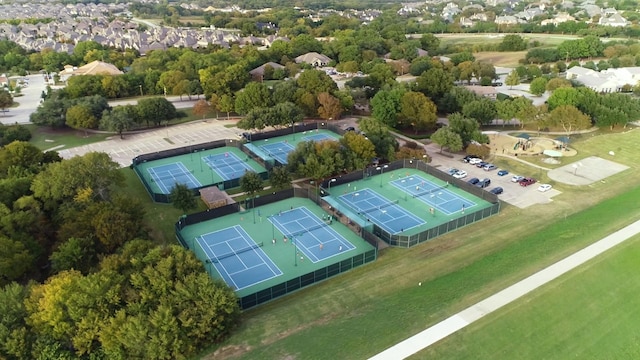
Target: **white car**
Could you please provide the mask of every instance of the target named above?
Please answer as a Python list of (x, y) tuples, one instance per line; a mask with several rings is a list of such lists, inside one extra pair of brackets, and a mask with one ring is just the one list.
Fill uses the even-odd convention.
[(466, 171), (459, 171), (453, 174), (453, 176), (454, 178), (461, 179), (466, 177), (467, 175)]
[(511, 182), (517, 183), (524, 179), (524, 177), (522, 177), (524, 176), (514, 175), (511, 180)]
[(537, 190), (541, 192), (545, 192), (550, 190), (552, 187), (552, 185), (548, 184), (541, 184), (538, 188)]
[(468, 163), (472, 165), (475, 165), (483, 161), (481, 160), (483, 159), (477, 158), (473, 158), (469, 160)]

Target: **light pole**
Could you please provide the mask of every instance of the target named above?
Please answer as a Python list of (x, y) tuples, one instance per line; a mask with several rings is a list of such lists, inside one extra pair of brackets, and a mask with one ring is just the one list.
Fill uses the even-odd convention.
[(295, 140), (295, 120), (292, 121), (292, 126), (293, 140)]
[(290, 239), (294, 249), (294, 266), (297, 266), (297, 247), (295, 243), (294, 237), (292, 235)]
[(259, 195), (255, 195), (252, 199), (252, 207), (253, 219), (253, 223), (256, 224), (255, 211), (255, 199), (260, 196)]
[(139, 86), (141, 97), (144, 96), (143, 93), (142, 85), (139, 85)]
[(334, 178), (330, 180), (329, 179), (328, 186), (328, 191), (330, 195), (330, 191), (331, 183), (336, 182), (336, 179)]
[(381, 167), (380, 166), (375, 169), (380, 171), (380, 187), (383, 187), (383, 179), (382, 175), (385, 168), (388, 168), (388, 165), (385, 165)]

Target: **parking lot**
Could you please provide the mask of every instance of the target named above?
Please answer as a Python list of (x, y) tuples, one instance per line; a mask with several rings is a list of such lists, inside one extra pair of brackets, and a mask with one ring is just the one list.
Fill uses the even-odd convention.
[(491, 184), (484, 189), (488, 191), (498, 186), (504, 189), (503, 193), (499, 195), (500, 200), (520, 208), (524, 208), (536, 204), (543, 204), (551, 202), (551, 198), (561, 192), (553, 188), (545, 193), (537, 191), (539, 182), (525, 187), (511, 181), (514, 175), (537, 178), (539, 173), (544, 170), (533, 170), (527, 174), (514, 174), (510, 173), (504, 176), (498, 176), (498, 172), (500, 168), (490, 171), (486, 171), (471, 164), (466, 163), (462, 161), (462, 156), (456, 155), (453, 158), (437, 153), (430, 152), (433, 159), (431, 165), (445, 172), (452, 168), (465, 171), (468, 175), (461, 180), (467, 181), (475, 177), (479, 179), (488, 178), (491, 180)]

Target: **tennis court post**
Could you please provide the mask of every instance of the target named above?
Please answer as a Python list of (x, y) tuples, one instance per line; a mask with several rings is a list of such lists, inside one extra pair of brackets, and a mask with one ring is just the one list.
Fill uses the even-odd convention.
[(383, 179), (382, 175), (384, 171), (385, 168), (388, 168), (388, 165), (385, 164), (384, 166), (380, 167), (380, 166), (375, 169), (380, 171), (380, 187), (383, 187)]
[(291, 235), (291, 239), (290, 239), (294, 249), (294, 266), (297, 266), (297, 245), (295, 243), (294, 237), (295, 236)]

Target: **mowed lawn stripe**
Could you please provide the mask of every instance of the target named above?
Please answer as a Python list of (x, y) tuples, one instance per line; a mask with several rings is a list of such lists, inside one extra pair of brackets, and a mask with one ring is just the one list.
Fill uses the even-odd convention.
[(640, 315), (640, 277), (636, 275), (640, 270), (640, 236), (635, 236), (630, 240), (509, 305), (412, 357), (411, 359), (532, 359), (623, 359), (640, 358), (640, 328), (637, 320)]

